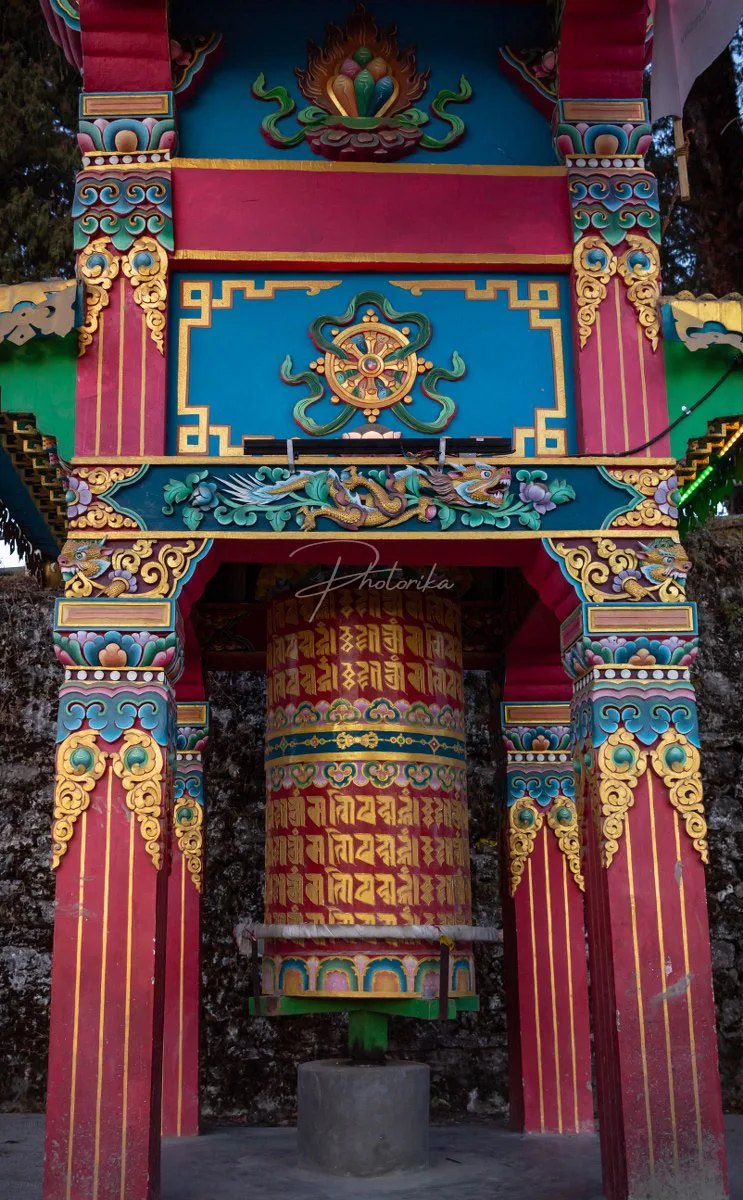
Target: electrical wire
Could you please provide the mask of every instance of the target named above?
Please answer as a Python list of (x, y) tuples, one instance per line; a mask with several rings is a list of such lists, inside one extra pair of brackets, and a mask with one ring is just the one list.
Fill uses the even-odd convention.
[(722, 375), (707, 392), (689, 407), (685, 407), (681, 414), (665, 429), (638, 447), (618, 453), (617, 457), (625, 457), (637, 455), (663, 438), (668, 434), (695, 411), (718, 390), (743, 360), (743, 352), (738, 351)]

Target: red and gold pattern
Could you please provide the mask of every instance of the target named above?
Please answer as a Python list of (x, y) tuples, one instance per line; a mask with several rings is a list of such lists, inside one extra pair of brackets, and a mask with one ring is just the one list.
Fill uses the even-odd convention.
[[(276, 598), (269, 606), (266, 883), (266, 922), (272, 924), (405, 925), (470, 925), (471, 914), (459, 603), (439, 594), (348, 589), (328, 595), (315, 615), (315, 600)], [(269, 993), (327, 995), (349, 992), (408, 997), (438, 994), (438, 950), (436, 943), (360, 940), (332, 942), (268, 942), (264, 962), (264, 990)], [(473, 992), (471, 949), (458, 946), (452, 957), (452, 992)]]

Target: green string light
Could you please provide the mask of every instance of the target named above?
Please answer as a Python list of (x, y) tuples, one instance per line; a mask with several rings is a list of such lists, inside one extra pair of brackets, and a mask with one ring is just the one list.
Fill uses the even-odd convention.
[(695, 480), (690, 484), (688, 488), (681, 492), (679, 498), (679, 506), (682, 506), (692, 496), (715, 469), (713, 465), (708, 465)]

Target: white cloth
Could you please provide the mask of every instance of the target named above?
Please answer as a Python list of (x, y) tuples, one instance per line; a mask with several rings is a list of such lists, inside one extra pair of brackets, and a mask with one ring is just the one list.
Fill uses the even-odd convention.
[(666, 116), (682, 117), (684, 104), (694, 81), (726, 47), (734, 36), (743, 15), (743, 0), (655, 0), (651, 88), (651, 117), (654, 122)]

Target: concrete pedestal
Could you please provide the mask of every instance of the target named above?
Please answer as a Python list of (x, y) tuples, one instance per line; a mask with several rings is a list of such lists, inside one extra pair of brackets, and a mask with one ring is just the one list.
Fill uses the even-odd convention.
[(298, 1071), (298, 1146), (301, 1165), (333, 1175), (362, 1177), (428, 1167), (429, 1085), (429, 1066), (420, 1063), (392, 1062), (381, 1065), (361, 1065), (343, 1060), (320, 1060), (300, 1065)]

